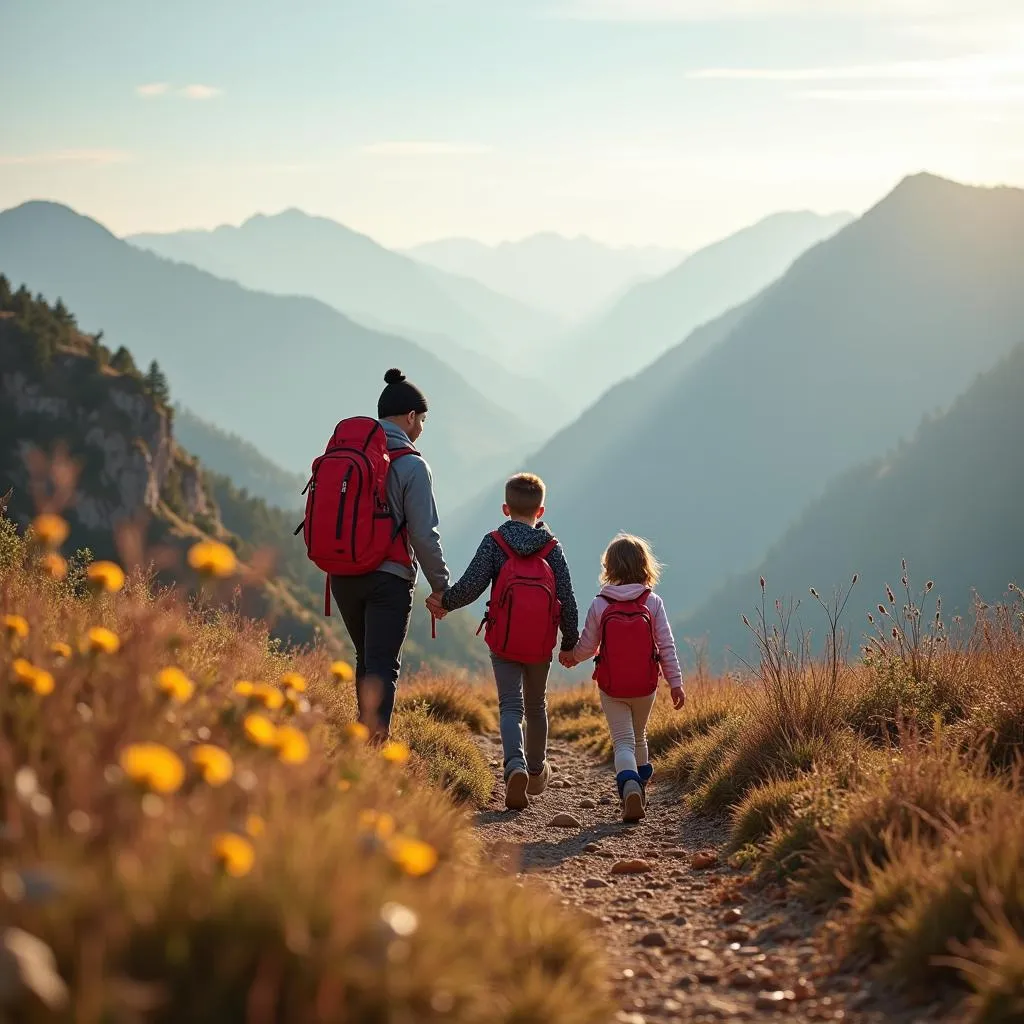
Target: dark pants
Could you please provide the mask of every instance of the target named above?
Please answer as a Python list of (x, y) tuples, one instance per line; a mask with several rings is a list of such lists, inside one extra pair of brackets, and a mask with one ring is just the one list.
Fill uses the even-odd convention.
[(414, 583), (389, 573), (378, 571), (361, 576), (345, 577), (331, 576), (331, 590), (354, 646), (356, 658), (356, 689), (360, 718), (372, 731), (388, 733), (393, 711), (404, 643), (408, 632), (414, 596)]

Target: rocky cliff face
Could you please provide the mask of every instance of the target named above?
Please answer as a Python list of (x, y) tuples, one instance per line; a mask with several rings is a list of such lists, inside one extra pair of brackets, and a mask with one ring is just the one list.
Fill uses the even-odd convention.
[(186, 520), (209, 519), (216, 514), (198, 466), (174, 444), (169, 410), (155, 402), (136, 376), (101, 366), (85, 352), (59, 350), (43, 365), (35, 358), (23, 333), (9, 321), (0, 320), (0, 477), (0, 491), (15, 488), (11, 507), (15, 517), (24, 520), (32, 514), (33, 452), (50, 458), (59, 446), (66, 450), (80, 470), (73, 502), (66, 514), (87, 532), (108, 532), (119, 523), (157, 514), (162, 503)]

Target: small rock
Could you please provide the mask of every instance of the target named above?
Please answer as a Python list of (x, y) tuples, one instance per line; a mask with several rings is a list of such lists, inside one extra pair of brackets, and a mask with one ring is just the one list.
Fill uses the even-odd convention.
[(669, 998), (664, 1001), (663, 1006), (663, 1012), (671, 1014), (678, 1013), (682, 1010), (683, 1006), (679, 1001)]
[(615, 875), (636, 874), (648, 873), (653, 869), (648, 861), (640, 859), (619, 860), (612, 866), (611, 873)]
[(491, 768), (495, 768), (499, 767), (499, 762), (496, 760), (491, 760), (490, 762), (490, 766)]
[(726, 932), (726, 938), (731, 942), (746, 943), (750, 937), (750, 930), (746, 928), (740, 927), (738, 928), (729, 928)]
[(548, 827), (571, 828), (578, 828), (582, 827), (580, 822), (574, 815), (563, 812), (558, 814), (548, 822)]
[(605, 888), (609, 886), (609, 883), (603, 879), (594, 877), (596, 878), (588, 878), (584, 880), (583, 885), (584, 889), (592, 889)]
[(685, 859), (688, 855), (688, 851), (682, 848), (677, 847), (672, 849), (668, 849), (664, 851), (666, 856), (679, 859)]
[(650, 948), (660, 948), (667, 946), (667, 940), (663, 932), (657, 931), (652, 931), (644, 935), (640, 941), (640, 945)]
[(760, 955), (760, 948), (756, 946), (743, 946), (737, 951), (740, 956), (751, 957)]
[(782, 1009), (792, 1004), (795, 1000), (795, 994), (791, 991), (775, 990), (773, 991), (763, 991), (759, 993), (755, 1005), (757, 1009), (768, 1010)]
[(698, 979), (703, 984), (716, 984), (720, 979), (720, 973), (715, 970), (706, 970), (698, 971)]
[(549, 788), (554, 789), (563, 789), (568, 788), (568, 784), (566, 780), (557, 778), (550, 781)]
[(758, 984), (758, 979), (752, 971), (738, 971), (731, 975), (728, 980), (730, 985), (737, 988), (751, 988)]
[(749, 1013), (738, 1003), (710, 994), (694, 996), (690, 1002), (690, 1006), (695, 1012), (704, 1014), (727, 1021), (742, 1020), (749, 1019)]
[(583, 852), (592, 854), (600, 852), (600, 847), (595, 843), (587, 843), (583, 848)]
[(795, 1001), (802, 1001), (813, 998), (817, 994), (813, 983), (804, 978), (800, 978), (794, 986), (793, 990)]
[(597, 802), (590, 798), (585, 798), (581, 800), (579, 805), (581, 809), (593, 809), (597, 807)]
[(654, 980), (655, 975), (649, 967), (641, 965), (636, 968), (635, 975), (637, 979), (646, 980)]
[(742, 912), (736, 908), (731, 908), (722, 915), (722, 924), (737, 924), (742, 918)]
[(614, 852), (609, 850), (599, 849), (597, 854), (602, 857), (611, 859), (616, 857), (618, 855)]
[(677, 915), (675, 911), (669, 910), (659, 916), (659, 920), (664, 921), (672, 921), (676, 919)]
[(716, 866), (718, 862), (718, 855), (713, 851), (702, 851), (695, 854), (691, 861), (691, 867), (695, 870), (704, 870)]
[(641, 889), (636, 891), (634, 895), (635, 899), (645, 899), (654, 897), (654, 892), (649, 889)]
[(606, 795), (601, 797), (598, 801), (600, 805), (610, 805), (612, 802), (612, 798)]
[(615, 1017), (617, 1024), (645, 1024), (645, 1019), (640, 1013), (632, 1013), (621, 1011)]
[(692, 951), (691, 958), (698, 963), (707, 963), (715, 961), (715, 955), (707, 948), (698, 947)]
[(683, 974), (676, 980), (676, 987), (680, 989), (687, 990), (692, 988), (699, 984), (699, 980), (695, 974)]

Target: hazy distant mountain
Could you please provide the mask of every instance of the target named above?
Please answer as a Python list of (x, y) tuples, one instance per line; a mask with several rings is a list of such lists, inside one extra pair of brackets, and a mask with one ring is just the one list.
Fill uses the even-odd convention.
[(574, 379), (573, 391), (580, 409), (606, 388), (646, 366), (685, 337), (695, 328), (754, 295), (787, 270), (796, 257), (818, 242), (830, 236), (852, 219), (846, 212), (825, 216), (807, 212), (777, 214), (695, 253), (661, 277), (636, 284), (600, 317), (581, 327), (560, 344), (557, 355), (559, 369)]
[(272, 461), (294, 472), (305, 472), (339, 417), (374, 412), (386, 368), (397, 365), (426, 391), (431, 403), (430, 424), (421, 444), (436, 473), (440, 493), (460, 493), (466, 479), (514, 457), (535, 430), (483, 397), (441, 359), (404, 338), (368, 330), (315, 299), (262, 295), (184, 264), (174, 263), (115, 238), (101, 225), (54, 203), (30, 203), (0, 214), (0, 272), (73, 306), (86, 329), (103, 329), (108, 343), (126, 343), (143, 363), (156, 358), (169, 377), (174, 395), (186, 407), (251, 442)]
[(1024, 343), (994, 369), (976, 381), (945, 415), (923, 424), (913, 439), (887, 456), (856, 468), (834, 482), (785, 534), (759, 566), (734, 579), (694, 615), (678, 624), (685, 637), (708, 637), (709, 650), (717, 654), (728, 647), (746, 659), (751, 651), (749, 632), (739, 618), (760, 600), (758, 576), (765, 575), (771, 595), (801, 598), (803, 623), (820, 637), (824, 618), (807, 589), (813, 585), (825, 599), (859, 573), (844, 622), (854, 644), (870, 628), (865, 615), (885, 598), (885, 583), (900, 591), (901, 559), (907, 559), (915, 594), (932, 578), (937, 585), (929, 600), (941, 595), (946, 616), (970, 612), (973, 590), (991, 603), (1003, 599), (1009, 583), (1024, 584), (1024, 533), (1020, 525), (1024, 470), (1020, 449), (1024, 433)]
[[(861, 219), (799, 258), (787, 273), (744, 308), (700, 330), (636, 378), (622, 382), (524, 464), (549, 482), (549, 522), (563, 540), (577, 579), (593, 580), (602, 548), (619, 529), (647, 535), (668, 567), (662, 588), (676, 617), (702, 603), (730, 576), (755, 564), (832, 478), (890, 448), (899, 437), (911, 435), (926, 411), (946, 406), (1020, 341), (1024, 319), (1024, 190), (976, 189), (924, 175), (910, 178)], [(493, 519), (493, 496), (461, 512), (459, 536), (473, 540)], [(694, 344), (704, 354), (694, 363), (686, 351)]]
[(653, 247), (611, 247), (584, 237), (568, 238), (552, 233), (541, 233), (516, 241), (489, 246), (474, 240), (459, 238), (444, 239), (419, 245), (407, 251), (416, 259), (447, 272), (473, 278), (495, 290), (512, 296), (533, 307), (547, 311), (565, 321), (577, 321), (594, 313), (639, 279), (663, 273), (682, 259), (685, 254), (681, 250)]
[(320, 299), (359, 322), (384, 326), (407, 337), (414, 332), (437, 336), (441, 358), (452, 355), (440, 347), (448, 337), (461, 347), (489, 355), (500, 363), (505, 361), (508, 346), (547, 337), (561, 326), (554, 318), (466, 277), (456, 278), (425, 267), (332, 220), (293, 209), (274, 216), (256, 215), (238, 227), (225, 225), (214, 230), (132, 235), (126, 241), (171, 259), (191, 264), (254, 289), (275, 294), (304, 295)]
[(300, 496), (308, 476), (285, 470), (268, 459), (251, 443), (202, 419), (183, 407), (176, 406), (174, 416), (174, 432), (181, 446), (201, 460), (206, 467), (218, 474), (229, 477), (235, 486), (251, 495), (281, 509), (301, 508), (305, 500)]

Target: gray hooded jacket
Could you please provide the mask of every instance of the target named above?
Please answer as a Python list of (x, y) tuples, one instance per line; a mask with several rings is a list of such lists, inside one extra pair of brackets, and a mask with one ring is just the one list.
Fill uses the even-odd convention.
[[(395, 460), (392, 464), (387, 481), (388, 499), (399, 526), (405, 527), (411, 567), (388, 561), (379, 566), (380, 570), (414, 582), (417, 577), (418, 566), (422, 566), (427, 581), (433, 592), (445, 591), (449, 582), (449, 573), (444, 557), (439, 534), (439, 519), (433, 492), (431, 471), (423, 457), (418, 453)], [(388, 450), (415, 447), (401, 428), (383, 420), (381, 424), (386, 434)]]

